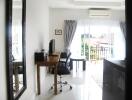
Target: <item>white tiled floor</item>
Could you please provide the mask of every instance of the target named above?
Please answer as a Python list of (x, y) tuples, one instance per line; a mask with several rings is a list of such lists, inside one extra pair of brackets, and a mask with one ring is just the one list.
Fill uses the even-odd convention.
[[(37, 96), (36, 100), (102, 100), (102, 89), (100, 85), (102, 82), (102, 74), (103, 72), (102, 67), (103, 69), (102, 65), (96, 66), (94, 64), (94, 66), (88, 62), (87, 61), (86, 71), (82, 71), (82, 64), (79, 65), (79, 68), (77, 72), (76, 72), (75, 68), (76, 68), (74, 63), (72, 74), (71, 72), (71, 75), (63, 75), (63, 77), (62, 79), (67, 81), (72, 85), (73, 89), (71, 90), (69, 90), (69, 86), (66, 86), (64, 87), (62, 92), (60, 93), (58, 90), (58, 95), (54, 95), (53, 92), (53, 90), (50, 90), (50, 88), (53, 82), (53, 75), (49, 74), (46, 74), (46, 76), (44, 79), (42, 75), (41, 76), (41, 84), (44, 84), (42, 85), (41, 86), (41, 95), (39, 96)], [(100, 82), (98, 85), (97, 82)]]

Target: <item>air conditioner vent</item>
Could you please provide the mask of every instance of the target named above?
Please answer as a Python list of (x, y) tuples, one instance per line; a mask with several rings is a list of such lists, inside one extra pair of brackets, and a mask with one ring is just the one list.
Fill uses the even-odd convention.
[(111, 13), (110, 9), (104, 8), (90, 8), (89, 11), (89, 17), (110, 17)]

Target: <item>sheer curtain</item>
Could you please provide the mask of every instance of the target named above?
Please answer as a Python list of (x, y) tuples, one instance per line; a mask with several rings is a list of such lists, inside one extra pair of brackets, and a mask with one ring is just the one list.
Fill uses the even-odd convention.
[(121, 21), (120, 23), (120, 27), (122, 31), (122, 34), (123, 32), (125, 39), (126, 37), (126, 26), (125, 22)]
[(70, 50), (72, 53), (71, 57), (81, 57), (81, 58), (85, 56), (81, 56), (81, 35), (85, 33), (88, 34), (89, 32), (89, 26), (88, 21), (80, 21), (82, 20), (78, 21), (77, 26), (74, 37), (73, 36), (73, 40), (71, 44)]
[(126, 56), (125, 53), (126, 51), (125, 38), (124, 34), (120, 27), (120, 22), (118, 22), (114, 24), (115, 25), (111, 27), (111, 32), (114, 33), (114, 46), (113, 44), (114, 52), (114, 59), (119, 60), (124, 60)]
[[(106, 40), (111, 41), (113, 41), (113, 54), (112, 58), (118, 60), (126, 59), (125, 58), (125, 39), (120, 28), (120, 23), (119, 21), (105, 20), (79, 20), (77, 26), (74, 37), (73, 38), (73, 42), (72, 40), (70, 51), (72, 52), (72, 56), (79, 56), (80, 58), (81, 54), (81, 35), (84, 34), (91, 34), (96, 37), (96, 36), (100, 36), (102, 34), (106, 34), (104, 35), (110, 34), (114, 34), (114, 36), (112, 37), (108, 37), (111, 35), (108, 35)], [(90, 44), (90, 39), (88, 40), (89, 42)], [(112, 38), (114, 39), (111, 39)]]

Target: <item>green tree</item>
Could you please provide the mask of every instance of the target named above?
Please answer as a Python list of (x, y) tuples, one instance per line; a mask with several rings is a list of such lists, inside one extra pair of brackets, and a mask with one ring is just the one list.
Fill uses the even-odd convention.
[(89, 60), (89, 46), (86, 42), (85, 44), (85, 55), (87, 60)]

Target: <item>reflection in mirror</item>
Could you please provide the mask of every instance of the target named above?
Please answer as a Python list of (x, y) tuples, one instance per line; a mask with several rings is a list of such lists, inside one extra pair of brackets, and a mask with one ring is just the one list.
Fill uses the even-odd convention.
[(25, 32), (26, 10), (26, 0), (6, 0), (6, 47), (7, 69), (7, 86), (8, 96), (8, 100), (18, 100), (19, 98), (25, 90), (26, 88), (26, 65), (25, 48)]
[(13, 65), (13, 95), (16, 96), (16, 95), (23, 86), (23, 67), (22, 54), (23, 56), (22, 51), (23, 53), (22, 48), (22, 0), (13, 0), (12, 5), (13, 5), (12, 8), (12, 49)]

